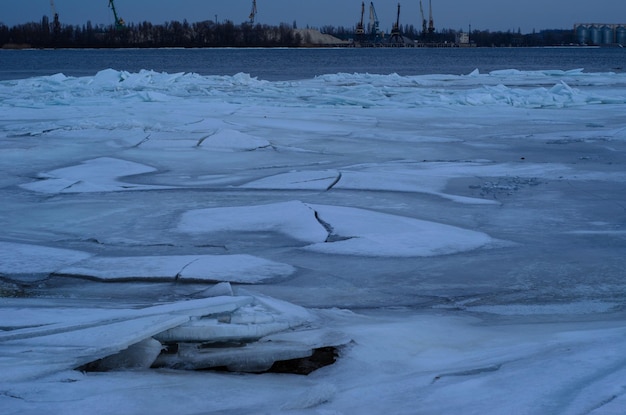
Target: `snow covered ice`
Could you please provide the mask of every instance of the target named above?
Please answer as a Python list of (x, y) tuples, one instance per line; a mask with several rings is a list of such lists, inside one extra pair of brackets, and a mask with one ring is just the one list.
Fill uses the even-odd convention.
[[(625, 250), (626, 246), (626, 74), (577, 71), (475, 71), (465, 75), (400, 75), (331, 74), (298, 81), (263, 81), (247, 75), (203, 76), (188, 73), (122, 72), (108, 69), (89, 77), (50, 76), (0, 82), (0, 227), (0, 406), (2, 413), (123, 414), (267, 413), (320, 414), (621, 414), (626, 406)], [(324, 346), (337, 348), (337, 361), (305, 375), (268, 373), (249, 375), (217, 371), (181, 370), (222, 367), (241, 372), (263, 372), (277, 362), (306, 357)], [(105, 372), (80, 371), (92, 365)], [(162, 351), (178, 341), (180, 348)]]

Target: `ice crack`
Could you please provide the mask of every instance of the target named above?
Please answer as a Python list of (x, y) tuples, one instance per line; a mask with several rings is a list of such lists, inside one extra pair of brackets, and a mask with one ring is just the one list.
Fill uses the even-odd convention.
[(334, 181), (326, 188), (326, 191), (328, 191), (332, 189), (341, 179), (342, 177), (342, 173), (340, 172), (338, 172), (338, 174)]
[(324, 242), (326, 243), (352, 239), (352, 237), (343, 237), (338, 235), (334, 233), (334, 229), (332, 225), (320, 218), (318, 211), (314, 210), (314, 215), (316, 219), (325, 229), (327, 233), (327, 236)]
[(332, 226), (328, 223), (321, 219), (317, 210), (314, 210), (314, 216), (317, 221), (324, 227), (327, 233), (327, 237), (324, 242), (329, 242), (330, 239), (334, 231)]
[(133, 146), (135, 148), (139, 147), (143, 144), (150, 140), (151, 136), (151, 134), (148, 134), (145, 138)]
[(484, 367), (455, 372), (445, 373), (435, 376), (430, 384), (433, 384), (438, 381), (443, 377), (462, 376), (472, 376), (484, 373), (497, 371), (501, 368), (502, 364), (498, 364), (496, 365), (492, 365)]

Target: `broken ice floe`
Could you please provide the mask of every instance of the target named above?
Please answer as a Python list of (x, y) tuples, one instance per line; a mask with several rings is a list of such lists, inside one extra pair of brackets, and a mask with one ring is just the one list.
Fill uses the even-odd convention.
[(97, 192), (152, 189), (165, 188), (160, 186), (138, 185), (121, 182), (117, 178), (128, 176), (154, 172), (155, 168), (138, 163), (124, 160), (106, 157), (102, 157), (85, 161), (78, 165), (57, 169), (40, 175), (40, 180), (22, 185), (23, 188), (33, 191), (45, 193), (74, 193)]
[(302, 248), (313, 251), (334, 254), (399, 257), (443, 255), (480, 248), (493, 242), (492, 238), (485, 234), (448, 225), (355, 208), (308, 204), (296, 201), (265, 205), (222, 208), (212, 208), (188, 211), (183, 216), (179, 224), (179, 231), (197, 234), (208, 234), (226, 231), (255, 232), (275, 232), (283, 234), (307, 244)]
[(301, 307), (268, 297), (252, 295), (248, 296), (224, 296), (178, 302), (137, 309), (77, 309), (75, 314), (69, 314), (63, 323), (49, 318), (57, 309), (53, 306), (41, 306), (29, 316), (30, 327), (11, 326), (12, 317), (20, 315), (22, 307), (14, 301), (12, 307), (4, 306), (0, 315), (0, 357), (0, 366), (4, 380), (25, 380), (65, 370), (102, 370), (148, 368), (152, 366), (193, 369), (224, 367), (239, 371), (264, 371), (279, 361), (311, 357), (318, 348), (334, 348), (346, 344), (351, 340), (342, 334), (322, 329), (315, 314)]
[(203, 148), (207, 148), (216, 150), (231, 151), (251, 151), (257, 149), (266, 148), (271, 146), (270, 142), (262, 138), (256, 137), (236, 130), (226, 129), (221, 129), (205, 137), (198, 143), (198, 147)]
[(275, 362), (311, 357), (315, 350), (327, 347), (337, 347), (348, 343), (350, 339), (340, 333), (323, 329), (311, 324), (315, 320), (309, 311), (301, 307), (268, 297), (254, 296), (249, 303), (228, 315), (195, 319), (181, 326), (168, 330), (154, 337), (170, 347), (156, 359), (155, 366), (190, 369), (223, 368), (234, 371), (259, 372), (269, 370)]
[(296, 269), (290, 265), (246, 254), (224, 255), (191, 255), (107, 257), (94, 255), (83, 251), (47, 247), (35, 245), (6, 242), (0, 242), (0, 274), (8, 278), (23, 279), (24, 274), (29, 277), (46, 277), (50, 275), (70, 276), (105, 281), (132, 281), (140, 280), (157, 281), (208, 282), (228, 282), (246, 284), (260, 283), (272, 279), (289, 277)]
[(57, 270), (55, 274), (77, 276), (108, 281), (143, 280), (216, 281), (244, 283), (257, 283), (269, 279), (289, 276), (296, 270), (290, 265), (249, 255), (241, 254), (239, 255), (195, 255), (161, 256), (115, 257), (93, 257)]
[(315, 218), (315, 211), (307, 204), (297, 201), (285, 202), (259, 206), (228, 207), (191, 210), (184, 213), (178, 227), (180, 231), (190, 233), (207, 233), (225, 231), (263, 232), (274, 232), (283, 234), (297, 240), (309, 243), (322, 242), (328, 237), (328, 232)]
[(92, 255), (85, 252), (67, 249), (55, 248), (36, 245), (7, 242), (0, 241), (0, 275), (6, 276), (27, 274), (34, 275), (47, 275), (61, 268), (88, 258)]
[[(583, 180), (594, 179), (593, 173), (582, 173), (562, 164), (550, 163), (495, 163), (487, 161), (461, 161), (451, 162), (439, 161), (435, 162), (394, 162), (351, 166), (337, 170), (290, 171), (254, 180), (241, 186), (246, 189), (297, 189), (326, 191), (331, 189), (336, 190), (366, 190), (420, 193), (433, 195), (459, 203), (468, 204), (498, 204), (495, 200), (449, 194), (445, 192), (446, 185), (453, 179), (472, 177), (486, 177), (503, 178), (500, 180), (537, 180), (537, 178), (560, 180)], [(604, 173), (603, 179), (612, 180), (624, 180), (623, 174), (619, 173), (610, 174)]]

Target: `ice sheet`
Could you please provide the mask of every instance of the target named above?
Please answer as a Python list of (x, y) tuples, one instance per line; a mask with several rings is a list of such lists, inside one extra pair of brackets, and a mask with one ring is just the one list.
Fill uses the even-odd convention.
[[(338, 73), (291, 82), (268, 82), (243, 74), (220, 76), (144, 71), (133, 73), (109, 69), (87, 77), (52, 76), (0, 82), (0, 349), (0, 405), (6, 413), (248, 413), (357, 413), (598, 414), (621, 413), (625, 400), (624, 266), (626, 127), (624, 119), (626, 74), (550, 70), (411, 76)], [(341, 350), (337, 362), (307, 376), (234, 374), (145, 369), (87, 375), (70, 369), (177, 326), (188, 324), (191, 339), (199, 334), (192, 321), (224, 326), (227, 315), (230, 327), (220, 327), (229, 339), (254, 339), (277, 330), (260, 349), (264, 356), (300, 356), (321, 343), (312, 326), (354, 341)], [(262, 356), (246, 349), (239, 358), (226, 352), (220, 363), (244, 368), (243, 355)], [(70, 278), (63, 274), (87, 276), (98, 281)], [(212, 286), (211, 281), (229, 281), (235, 284)]]

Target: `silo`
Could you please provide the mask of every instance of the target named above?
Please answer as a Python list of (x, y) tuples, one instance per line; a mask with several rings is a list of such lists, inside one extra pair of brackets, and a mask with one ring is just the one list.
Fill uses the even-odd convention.
[(611, 26), (605, 25), (600, 28), (601, 38), (601, 43), (604, 44), (612, 44), (614, 41), (614, 34), (613, 29)]
[(617, 43), (622, 45), (626, 45), (626, 26), (618, 26), (616, 29), (616, 41)]
[(589, 31), (588, 26), (584, 25), (578, 25), (576, 29), (576, 36), (579, 43), (580, 44), (584, 44), (588, 43), (589, 39)]
[(589, 30), (589, 41), (591, 44), (598, 45), (601, 43), (602, 39), (601, 31), (597, 25), (592, 25)]

